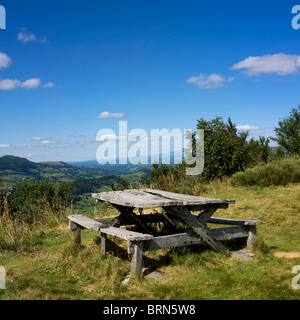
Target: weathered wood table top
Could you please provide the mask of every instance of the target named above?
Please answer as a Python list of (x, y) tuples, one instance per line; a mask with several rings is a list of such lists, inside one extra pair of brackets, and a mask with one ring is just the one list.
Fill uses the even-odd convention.
[(182, 206), (192, 206), (215, 205), (222, 205), (235, 204), (235, 200), (209, 198), (205, 197), (194, 196), (151, 189), (128, 189), (123, 191), (115, 191), (98, 193), (92, 194), (92, 197), (100, 201), (108, 202), (112, 204), (128, 207), (141, 208), (146, 208)]

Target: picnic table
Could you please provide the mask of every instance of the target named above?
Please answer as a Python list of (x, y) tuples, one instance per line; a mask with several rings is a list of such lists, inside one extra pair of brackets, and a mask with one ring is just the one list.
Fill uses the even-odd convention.
[[(107, 235), (118, 237), (127, 241), (127, 252), (132, 255), (131, 266), (131, 276), (140, 275), (143, 267), (143, 252), (160, 249), (181, 247), (199, 244), (206, 244), (212, 249), (217, 252), (224, 252), (228, 251), (221, 241), (238, 238), (247, 238), (247, 245), (250, 246), (256, 235), (256, 225), (261, 224), (261, 220), (243, 220), (213, 217), (214, 213), (219, 209), (226, 209), (230, 204), (234, 204), (235, 200), (209, 198), (182, 194), (150, 189), (130, 189), (122, 191), (116, 191), (97, 193), (91, 195), (99, 202), (108, 202), (120, 212), (120, 216), (103, 218), (92, 219), (82, 215), (74, 215), (68, 216), (70, 223), (70, 228), (74, 233), (75, 241), (81, 244), (81, 229), (89, 229), (101, 232), (101, 253), (105, 256)], [(175, 226), (179, 221), (186, 226), (185, 232), (156, 236), (148, 225), (154, 223), (168, 223)], [(140, 212), (145, 208), (159, 208), (158, 213), (144, 214), (139, 214), (133, 211), (136, 209)], [(226, 227), (208, 229), (206, 224), (213, 224), (230, 225)], [(138, 230), (138, 232), (119, 228), (122, 226), (133, 226)]]

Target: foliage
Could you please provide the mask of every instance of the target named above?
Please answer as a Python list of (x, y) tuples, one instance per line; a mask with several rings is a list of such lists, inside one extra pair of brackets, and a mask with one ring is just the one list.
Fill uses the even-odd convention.
[(270, 138), (275, 141), (284, 148), (291, 154), (300, 154), (300, 106), (297, 108), (293, 108), (290, 113), (290, 116), (285, 118), (281, 121), (278, 122), (278, 126), (274, 130), (276, 134), (276, 138)]
[(57, 184), (45, 178), (39, 181), (33, 179), (19, 183), (11, 190), (6, 193), (6, 197), (2, 197), (2, 202), (6, 201), (6, 208), (0, 206), (0, 215), (4, 215), (5, 209), (13, 219), (32, 224), (42, 218), (43, 213), (50, 211), (55, 214), (57, 214), (62, 210), (72, 205), (72, 201), (73, 189), (68, 181)]
[(286, 185), (289, 183), (295, 183), (300, 182), (300, 157), (288, 157), (279, 160), (275, 160), (267, 164), (261, 163), (254, 167), (246, 169), (244, 172), (239, 172), (233, 175), (231, 179), (231, 183), (236, 186), (243, 186), (245, 185), (250, 186), (257, 185), (255, 186)]
[(269, 140), (263, 137), (259, 137), (259, 140), (254, 140), (253, 138), (247, 141), (248, 136), (248, 132), (237, 132), (237, 128), (232, 122), (230, 118), (228, 118), (228, 123), (224, 122), (221, 117), (217, 117), (208, 122), (202, 118), (198, 120), (197, 129), (204, 129), (204, 175), (207, 179), (218, 178), (225, 176), (230, 176), (236, 172), (245, 170), (248, 167), (253, 166), (259, 162), (267, 162), (270, 149), (269, 146)]

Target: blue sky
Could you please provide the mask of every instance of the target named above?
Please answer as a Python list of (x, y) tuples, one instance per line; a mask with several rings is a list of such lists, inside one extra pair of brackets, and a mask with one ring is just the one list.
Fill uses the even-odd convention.
[(220, 115), (227, 121), (228, 115), (240, 130), (249, 129), (250, 137), (271, 136), (278, 121), (300, 104), (300, 30), (292, 29), (292, 7), (300, 3), (293, 1), (253, 1), (249, 2), (231, 1), (182, 1), (170, 0), (117, 1), (21, 0), (0, 0), (0, 4), (6, 8), (6, 30), (0, 30), (0, 156), (8, 154), (25, 157), (33, 161), (61, 160), (74, 161), (95, 159), (99, 144), (96, 140), (97, 131), (106, 128), (113, 129), (118, 136), (119, 120), (127, 121), (129, 131), (136, 128), (140, 128), (150, 133), (150, 129), (196, 129), (197, 118), (209, 120)]

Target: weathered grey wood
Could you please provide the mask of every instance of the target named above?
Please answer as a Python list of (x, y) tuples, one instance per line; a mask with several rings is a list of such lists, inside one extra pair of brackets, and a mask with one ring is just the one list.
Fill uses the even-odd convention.
[[(133, 208), (121, 206), (113, 204), (114, 207), (121, 212), (122, 217), (123, 216), (127, 216), (128, 219), (131, 220), (132, 224), (136, 225), (139, 229), (145, 233), (150, 233), (150, 235), (152, 231), (151, 230), (145, 223), (141, 222), (137, 215), (132, 211), (134, 210)], [(139, 217), (141, 217), (140, 215)]]
[(75, 223), (71, 221), (70, 222), (70, 230), (72, 230), (75, 243), (80, 244), (81, 244), (81, 230), (80, 226)]
[(175, 212), (190, 228), (191, 226), (192, 231), (199, 237), (215, 251), (218, 252), (222, 252), (227, 251), (226, 247), (222, 244), (197, 220), (197, 218), (190, 214), (189, 210), (184, 207), (173, 207), (169, 209), (171, 210), (169, 211)]
[(115, 204), (128, 207), (144, 208), (159, 207), (196, 205), (219, 204), (228, 204), (235, 203), (235, 200), (221, 199), (217, 199), (185, 195), (157, 190), (149, 189), (130, 189), (122, 191), (116, 191), (97, 193), (92, 194), (92, 197), (97, 199), (101, 201), (106, 201)]
[(163, 198), (148, 194), (144, 192), (140, 191), (139, 195), (132, 193), (121, 191), (113, 191), (109, 192), (105, 192), (96, 194), (92, 194), (92, 197), (97, 199), (103, 201), (122, 206), (136, 208), (150, 208), (164, 206), (173, 205), (177, 205), (177, 201), (168, 200)]
[[(192, 232), (188, 231), (189, 232), (171, 235), (156, 237), (151, 240), (145, 241), (145, 245), (144, 250), (149, 251), (162, 249), (179, 247), (200, 244), (204, 244), (203, 240), (201, 239)], [(243, 238), (248, 237), (249, 232), (248, 227), (238, 226), (236, 227), (228, 227), (210, 230), (211, 234), (219, 241), (235, 239), (236, 238)]]
[(75, 215), (73, 216), (68, 216), (71, 222), (70, 224), (70, 228), (75, 231), (78, 229), (84, 228), (93, 230), (97, 231), (101, 231), (101, 233), (107, 234), (121, 238), (127, 240), (135, 240), (137, 241), (151, 239), (154, 237), (152, 235), (140, 233), (114, 227), (108, 226), (87, 217), (80, 215)]
[(98, 231), (100, 231), (100, 229), (105, 228), (108, 226), (103, 224), (102, 224), (99, 222), (95, 221), (95, 220), (85, 216), (81, 215), (71, 215), (67, 217), (69, 218), (68, 219), (76, 224), (81, 226), (84, 228), (93, 230)]
[(141, 240), (140, 242), (133, 242), (133, 247), (134, 251), (131, 263), (131, 276), (140, 276), (142, 271), (143, 263), (143, 250), (144, 244)]
[(202, 212), (197, 216), (197, 220), (203, 225), (205, 225), (214, 213), (216, 212), (217, 208), (211, 207), (213, 208), (207, 208), (209, 209), (205, 210)]
[(193, 203), (201, 204), (203, 204), (214, 203), (212, 204), (219, 203), (223, 203), (234, 204), (236, 200), (223, 199), (219, 199), (204, 197), (188, 195), (176, 193), (169, 192), (160, 190), (150, 189), (139, 189), (147, 193), (164, 197), (170, 199), (180, 200), (188, 202), (183, 204), (187, 206), (189, 202), (192, 206)]
[(139, 241), (153, 239), (153, 235), (145, 234), (132, 231), (114, 227), (107, 227), (105, 228), (100, 230), (101, 232), (109, 235), (118, 237), (125, 240), (135, 241)]
[(105, 233), (101, 232), (101, 253), (104, 257), (106, 254), (106, 249), (107, 239), (107, 235)]
[[(130, 225), (134, 224), (131, 218), (125, 217), (127, 216), (123, 214), (121, 215), (116, 217), (98, 218), (93, 219), (108, 226), (112, 226), (116, 227)], [(166, 218), (161, 214), (154, 213), (156, 214), (149, 214), (137, 215), (136, 214), (135, 219), (144, 224), (157, 223), (162, 222), (166, 222)]]
[(208, 223), (218, 224), (231, 225), (243, 225), (247, 226), (263, 224), (261, 220), (247, 220), (233, 219), (223, 218), (213, 217), (215, 218), (210, 218), (208, 221)]
[(256, 236), (256, 226), (254, 225), (252, 225), (248, 227), (249, 229), (249, 235), (247, 241), (247, 246), (250, 247), (251, 247), (252, 244)]

